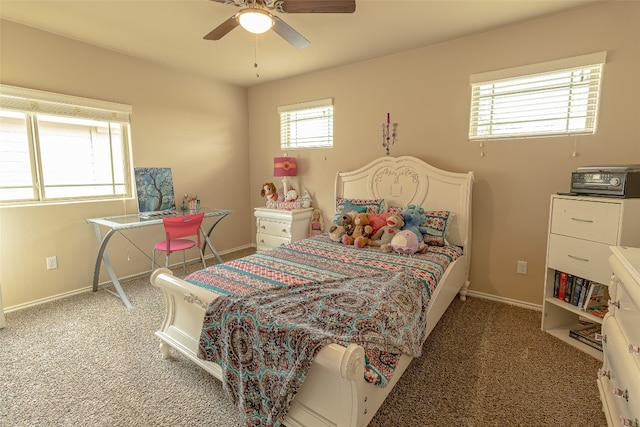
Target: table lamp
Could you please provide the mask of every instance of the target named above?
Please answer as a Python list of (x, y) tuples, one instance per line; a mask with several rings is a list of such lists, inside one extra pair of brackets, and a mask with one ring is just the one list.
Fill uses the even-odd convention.
[(297, 167), (296, 158), (292, 157), (274, 157), (274, 170), (273, 175), (276, 177), (283, 177), (283, 196), (286, 196), (287, 191), (289, 190), (288, 177), (293, 176), (297, 176)]

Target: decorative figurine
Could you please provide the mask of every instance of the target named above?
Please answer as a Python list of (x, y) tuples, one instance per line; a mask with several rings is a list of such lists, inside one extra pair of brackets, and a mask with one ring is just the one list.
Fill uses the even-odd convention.
[(325, 228), (323, 217), (320, 209), (317, 208), (313, 210), (309, 230), (309, 238), (323, 233)]
[(301, 198), (302, 206), (304, 208), (309, 208), (311, 205), (311, 197), (306, 189), (305, 189)]

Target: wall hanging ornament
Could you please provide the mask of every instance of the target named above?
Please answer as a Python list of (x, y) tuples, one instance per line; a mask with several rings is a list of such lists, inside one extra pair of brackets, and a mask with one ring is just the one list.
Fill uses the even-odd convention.
[(387, 113), (387, 118), (386, 123), (382, 123), (382, 135), (383, 141), (382, 145), (385, 149), (386, 155), (389, 156), (390, 154), (390, 146), (395, 144), (397, 135), (397, 129), (398, 123), (390, 123), (390, 113)]

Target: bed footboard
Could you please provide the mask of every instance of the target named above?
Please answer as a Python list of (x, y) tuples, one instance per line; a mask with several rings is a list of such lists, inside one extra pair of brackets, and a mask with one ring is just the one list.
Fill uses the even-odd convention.
[[(379, 408), (367, 408), (367, 400), (363, 391), (367, 384), (364, 378), (364, 348), (354, 344), (346, 347), (335, 344), (331, 344), (324, 347), (315, 358), (304, 384), (296, 395), (288, 414), (283, 423), (289, 427), (328, 426), (364, 426), (366, 415)], [(217, 364), (199, 359), (197, 355), (200, 332), (206, 307), (218, 295), (173, 276), (170, 270), (162, 268), (152, 272), (151, 283), (162, 290), (165, 301), (165, 316), (161, 327), (155, 334), (161, 341), (160, 347), (163, 359), (171, 357), (171, 348), (179, 352), (217, 378), (222, 381), (222, 370)]]

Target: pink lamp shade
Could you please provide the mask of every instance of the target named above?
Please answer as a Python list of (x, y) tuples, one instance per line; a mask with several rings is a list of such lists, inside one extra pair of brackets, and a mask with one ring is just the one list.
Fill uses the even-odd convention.
[(296, 158), (292, 157), (274, 157), (274, 170), (273, 175), (277, 177), (292, 176), (297, 176), (297, 167)]

